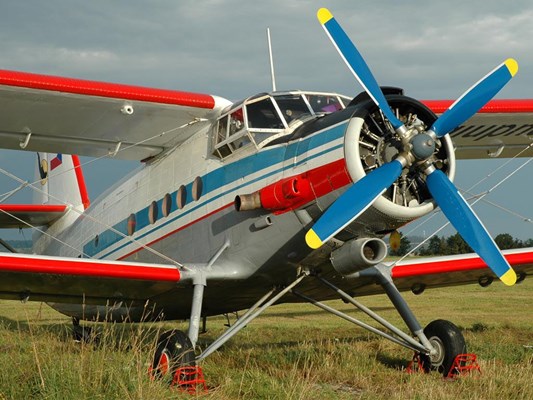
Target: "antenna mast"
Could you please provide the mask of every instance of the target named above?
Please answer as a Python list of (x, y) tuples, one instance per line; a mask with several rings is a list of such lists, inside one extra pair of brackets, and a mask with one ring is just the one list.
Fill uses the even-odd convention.
[(274, 91), (276, 91), (276, 85), (274, 67), (272, 49), (271, 39), (270, 32), (270, 28), (267, 28), (267, 36), (269, 53), (270, 67), (271, 71), (272, 89)]

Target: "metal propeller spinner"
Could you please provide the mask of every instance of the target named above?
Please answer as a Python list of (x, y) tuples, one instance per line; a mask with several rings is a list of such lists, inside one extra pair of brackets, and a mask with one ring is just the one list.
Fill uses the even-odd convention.
[(444, 173), (433, 165), (432, 159), (436, 146), (436, 141), (466, 121), (497, 94), (517, 72), (518, 66), (514, 59), (508, 59), (489, 73), (469, 89), (442, 114), (427, 131), (422, 131), (415, 128), (408, 129), (394, 114), (380, 88), (363, 58), (329, 10), (322, 8), (317, 13), (318, 19), (350, 70), (402, 139), (402, 150), (396, 158), (373, 171), (355, 183), (334, 202), (306, 234), (306, 242), (312, 248), (318, 248), (357, 218), (362, 213), (398, 179), (403, 169), (414, 164), (426, 175), (426, 184), (435, 201), (462, 237), (506, 285), (513, 285), (516, 281), (516, 275), (481, 222), (457, 189)]

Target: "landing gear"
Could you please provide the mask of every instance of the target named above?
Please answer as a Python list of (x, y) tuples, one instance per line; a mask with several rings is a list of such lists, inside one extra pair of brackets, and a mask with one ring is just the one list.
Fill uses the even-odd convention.
[(426, 372), (437, 370), (447, 377), (460, 373), (465, 363), (458, 355), (465, 355), (466, 349), (464, 338), (458, 327), (449, 321), (441, 320), (436, 320), (432, 322), (423, 330), (413, 313), (390, 278), (390, 273), (387, 269), (376, 267), (370, 267), (357, 273), (361, 277), (372, 277), (380, 284), (411, 332), (411, 336), (403, 332), (333, 284), (320, 276), (314, 275), (316, 279), (333, 290), (345, 301), (352, 304), (385, 327), (389, 332), (384, 331), (371, 326), (325, 304), (315, 300), (295, 290), (291, 290), (293, 294), (318, 307), (381, 336), (395, 343), (415, 351), (419, 365)]
[(84, 326), (80, 324), (79, 318), (72, 317), (73, 328), (72, 332), (74, 341), (78, 343), (83, 343), (87, 344), (90, 343), (97, 344), (99, 340), (98, 335), (94, 333), (91, 327)]
[(162, 379), (168, 377), (173, 378), (178, 368), (191, 366), (195, 366), (195, 353), (191, 342), (189, 338), (184, 332), (177, 330), (164, 332), (159, 338), (151, 368), (152, 377)]
[[(199, 336), (201, 315), (204, 289), (206, 285), (205, 275), (202, 272), (193, 278), (193, 295), (188, 334), (178, 330), (174, 330), (163, 333), (158, 340), (157, 346), (152, 364), (150, 368), (150, 373), (153, 378), (164, 379), (170, 376), (172, 384), (192, 394), (196, 392), (197, 387), (201, 386), (206, 390), (205, 382), (201, 368), (196, 366), (196, 361), (195, 346)], [(220, 253), (227, 247), (225, 244), (219, 252)]]
[[(420, 354), (420, 357), (425, 371), (436, 370), (445, 376), (448, 376), (457, 355), (466, 353), (466, 345), (462, 334), (457, 326), (450, 322), (445, 320), (435, 320), (426, 326), (424, 332), (435, 352), (429, 355)], [(451, 371), (452, 375), (457, 372)]]

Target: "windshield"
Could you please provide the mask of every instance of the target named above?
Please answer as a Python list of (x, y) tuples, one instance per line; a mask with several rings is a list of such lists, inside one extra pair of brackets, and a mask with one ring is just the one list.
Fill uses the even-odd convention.
[(248, 128), (251, 130), (262, 129), (284, 129), (285, 126), (270, 96), (264, 99), (247, 105), (246, 107), (248, 118)]
[(297, 119), (305, 115), (311, 115), (312, 111), (302, 95), (289, 94), (287, 95), (276, 96), (275, 100), (279, 107), (281, 111), (283, 116), (288, 124)]

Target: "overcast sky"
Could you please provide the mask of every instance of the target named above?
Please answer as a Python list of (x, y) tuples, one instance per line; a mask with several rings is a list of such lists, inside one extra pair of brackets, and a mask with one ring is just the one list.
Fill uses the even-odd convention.
[[(0, 68), (97, 80), (208, 93), (237, 100), (271, 88), (265, 28), (271, 27), (278, 89), (301, 89), (335, 91), (352, 96), (362, 90), (337, 55), (316, 19), (316, 10), (324, 5), (331, 10), (363, 54), (380, 84), (403, 87), (410, 96), (422, 99), (454, 99), (508, 56), (516, 58), (520, 66), (519, 73), (497, 97), (504, 98), (533, 98), (533, 54), (531, 42), (533, 35), (533, 4), (529, 1), (384, 1), (374, 0), (342, 1), (264, 0), (260, 1), (188, 0), (115, 1), (3, 0), (0, 6)], [(492, 201), (527, 218), (533, 218), (531, 210), (533, 162), (488, 197)], [(522, 238), (533, 237), (533, 224), (491, 206), (475, 207), (491, 233), (507, 232)], [(94, 163), (86, 172), (90, 194), (94, 197), (120, 176), (135, 167), (135, 163), (115, 161), (111, 163)], [(482, 179), (503, 162), (503, 160), (459, 162), (456, 183), (465, 190)], [(0, 151), (0, 166), (27, 179), (32, 178), (34, 155), (10, 151)], [(488, 189), (521, 164), (520, 160), (476, 188), (476, 193)], [(17, 185), (3, 177), (0, 181), (1, 194)], [(438, 225), (432, 222), (419, 229), (418, 234), (429, 234)], [(117, 170), (116, 177), (108, 174), (109, 166)]]

